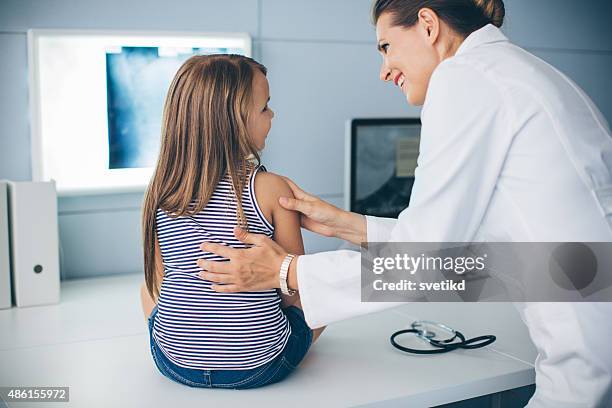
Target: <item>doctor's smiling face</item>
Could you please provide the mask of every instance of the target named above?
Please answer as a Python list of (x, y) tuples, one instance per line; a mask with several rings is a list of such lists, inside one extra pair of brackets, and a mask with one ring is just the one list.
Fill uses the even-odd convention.
[(384, 81), (391, 81), (402, 90), (411, 105), (422, 105), (424, 102), (430, 78), (435, 68), (445, 59), (453, 55), (461, 43), (463, 38), (452, 31), (431, 9), (423, 8), (418, 11), (418, 19), (414, 25), (407, 27), (396, 24), (395, 15), (391, 12), (383, 12), (376, 21), (377, 47), (383, 58), (380, 74), (380, 79)]

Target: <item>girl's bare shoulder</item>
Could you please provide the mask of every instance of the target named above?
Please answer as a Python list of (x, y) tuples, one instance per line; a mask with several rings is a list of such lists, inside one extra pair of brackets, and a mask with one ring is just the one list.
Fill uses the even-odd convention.
[(255, 177), (254, 186), (255, 190), (254, 190), (257, 202), (267, 219), (272, 220), (273, 218), (273, 214), (282, 209), (282, 208), (278, 202), (279, 197), (293, 197), (292, 191), (288, 184), (282, 176), (268, 171), (258, 171)]

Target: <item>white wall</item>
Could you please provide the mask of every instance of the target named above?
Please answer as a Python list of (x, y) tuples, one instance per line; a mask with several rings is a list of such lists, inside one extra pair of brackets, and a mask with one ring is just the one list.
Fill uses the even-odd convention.
[[(276, 115), (263, 160), (269, 170), (289, 176), (306, 189), (342, 206), (342, 185), (344, 121), (351, 117), (418, 116), (418, 109), (409, 107), (396, 89), (377, 81), (380, 59), (376, 51), (374, 32), (369, 20), (370, 0), (173, 0), (0, 0), (0, 178), (31, 180), (26, 48), (26, 31), (30, 28), (60, 28), (205, 31), (246, 31), (254, 38), (254, 56), (268, 67), (271, 87), (271, 105)], [(612, 2), (601, 0), (582, 2), (574, 0), (506, 0), (507, 15), (506, 30), (511, 39), (553, 64), (570, 76), (589, 93), (608, 119), (612, 120), (612, 44), (608, 20), (612, 12)], [(139, 272), (142, 268), (140, 244), (140, 205), (143, 194), (116, 194), (100, 196), (67, 197), (59, 199), (59, 215), (63, 278), (86, 276)], [(307, 252), (334, 249), (340, 242), (304, 233)]]

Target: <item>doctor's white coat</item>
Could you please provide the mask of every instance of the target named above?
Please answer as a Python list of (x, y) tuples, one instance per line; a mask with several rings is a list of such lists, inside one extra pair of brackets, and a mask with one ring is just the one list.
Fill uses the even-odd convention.
[[(422, 126), (420, 151), (410, 205), (395, 219), (367, 217), (367, 240), (371, 242), (459, 242), (480, 241), (503, 242), (612, 241), (612, 140), (607, 123), (586, 94), (555, 68), (513, 44), (494, 25), (487, 25), (467, 37), (454, 56), (441, 63), (432, 74), (421, 116)], [(536, 363), (536, 393), (530, 402), (531, 407), (611, 406), (612, 356), (612, 303), (527, 303), (517, 305), (539, 354)], [(360, 252), (341, 250), (300, 256), (297, 267), (301, 300), (308, 324), (314, 328), (347, 318), (396, 306), (396, 303), (361, 303)]]

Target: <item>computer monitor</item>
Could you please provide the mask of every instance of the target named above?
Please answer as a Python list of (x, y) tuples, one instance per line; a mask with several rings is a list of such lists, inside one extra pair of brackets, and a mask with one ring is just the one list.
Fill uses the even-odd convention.
[(419, 150), (421, 123), (418, 118), (385, 118), (383, 119), (352, 119), (346, 123), (345, 209), (366, 215), (395, 218), (409, 205)]

